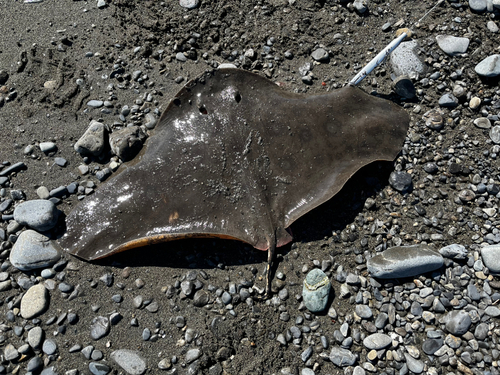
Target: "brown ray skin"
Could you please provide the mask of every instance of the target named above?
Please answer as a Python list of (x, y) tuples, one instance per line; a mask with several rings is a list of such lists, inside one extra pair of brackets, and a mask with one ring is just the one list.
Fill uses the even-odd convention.
[(236, 69), (222, 69), (199, 77), (188, 83), (168, 106), (142, 151), (133, 162), (121, 165), (119, 172), (98, 188), (95, 194), (86, 198), (66, 217), (67, 231), (59, 241), (64, 250), (87, 260), (97, 259), (132, 248), (177, 239), (192, 237), (219, 237), (242, 240), (261, 250), (269, 250), (269, 258), (274, 257), (274, 248), (289, 243), (293, 239), (285, 229), (301, 216), (334, 196), (357, 170), (374, 161), (395, 159), (405, 139), (409, 124), (408, 114), (392, 102), (369, 95), (356, 87), (348, 86), (326, 94), (309, 96), (287, 92), (259, 75)]

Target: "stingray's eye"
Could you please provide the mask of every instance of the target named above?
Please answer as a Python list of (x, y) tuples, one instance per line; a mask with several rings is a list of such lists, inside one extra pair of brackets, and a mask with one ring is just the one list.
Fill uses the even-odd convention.
[(176, 106), (180, 106), (181, 104), (181, 102), (179, 98), (175, 98), (173, 101), (173, 102)]
[(241, 100), (241, 96), (239, 92), (237, 90), (234, 95), (234, 98), (237, 103), (239, 103)]
[(208, 113), (207, 108), (206, 110), (205, 106), (201, 105), (199, 108), (200, 113), (204, 115), (207, 115)]

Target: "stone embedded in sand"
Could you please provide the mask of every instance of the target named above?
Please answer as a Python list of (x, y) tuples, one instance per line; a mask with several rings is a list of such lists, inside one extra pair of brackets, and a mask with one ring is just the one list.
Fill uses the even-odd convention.
[(26, 230), (20, 234), (10, 254), (10, 261), (12, 265), (22, 271), (27, 271), (35, 269), (48, 267), (56, 262), (60, 257), (60, 255), (53, 243), (49, 238), (33, 230)]
[(31, 287), (25, 294), (22, 298), (21, 302), (20, 309), (21, 316), (25, 319), (31, 319), (41, 314), (48, 308), (49, 302), (49, 294), (46, 288), (42, 284), (38, 284)]
[(481, 249), (481, 254), (484, 265), (488, 268), (491, 273), (495, 275), (500, 274), (500, 245), (489, 245), (491, 246), (486, 246)]
[(494, 77), (500, 75), (500, 54), (495, 54), (490, 56), (489, 56), (481, 61), (480, 63), (476, 65), (475, 70), (478, 75), (486, 77)]
[(143, 358), (136, 351), (125, 349), (120, 349), (112, 352), (110, 356), (112, 360), (116, 362), (127, 374), (134, 375), (139, 375), (143, 374), (146, 370), (146, 364)]
[(325, 273), (317, 268), (310, 271), (305, 278), (303, 285), (303, 291), (302, 293), (305, 305), (311, 312), (319, 312), (325, 310), (331, 288), (331, 284)]
[(51, 229), (56, 225), (60, 212), (56, 207), (54, 203), (48, 200), (32, 200), (22, 203), (15, 208), (14, 213), (14, 220), (18, 222), (19, 224), (28, 226), (37, 231), (46, 231)]
[(467, 250), (463, 245), (455, 244), (451, 244), (440, 249), (439, 252), (442, 256), (447, 258), (454, 259), (466, 259), (468, 255), (468, 251)]
[(419, 244), (420, 245), (392, 247), (373, 257), (367, 261), (367, 267), (370, 274), (374, 277), (384, 279), (409, 277), (432, 271), (440, 268), (443, 264), (443, 257), (438, 253), (434, 251), (425, 245)]
[(455, 56), (466, 52), (469, 45), (470, 40), (468, 38), (451, 36), (452, 35), (437, 35), (436, 38), (439, 47), (447, 54), (451, 56)]
[(88, 128), (82, 137), (75, 143), (74, 147), (75, 151), (83, 155), (91, 155), (98, 156), (103, 150), (105, 145), (105, 141), (106, 129), (103, 123), (92, 120)]
[(118, 156), (121, 160), (126, 161), (130, 160), (135, 157), (138, 152), (140, 151), (146, 138), (146, 135), (139, 126), (132, 126), (130, 127), (126, 127), (120, 130), (115, 131), (110, 135), (109, 140), (110, 147), (114, 154)]

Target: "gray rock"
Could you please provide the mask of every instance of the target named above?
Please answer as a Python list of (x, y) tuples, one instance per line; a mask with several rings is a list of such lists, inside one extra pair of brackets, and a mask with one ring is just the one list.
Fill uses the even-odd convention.
[(31, 287), (24, 295), (21, 300), (20, 310), (21, 316), (25, 319), (31, 319), (42, 314), (48, 308), (49, 304), (49, 294), (47, 289), (42, 284), (38, 284)]
[(455, 244), (451, 244), (440, 249), (439, 252), (442, 256), (447, 258), (454, 259), (466, 259), (468, 255), (468, 251), (467, 250), (463, 245)]
[(500, 274), (500, 245), (489, 245), (491, 246), (486, 246), (481, 249), (481, 253), (483, 264), (489, 269), (491, 273), (495, 275)]
[(82, 137), (75, 143), (74, 147), (75, 151), (82, 155), (91, 155), (98, 156), (103, 150), (105, 145), (105, 141), (106, 129), (103, 123), (92, 120), (88, 128)]
[(419, 360), (414, 358), (407, 353), (404, 353), (406, 359), (406, 363), (409, 370), (415, 374), (419, 374), (423, 372), (424, 368), (424, 364), (423, 362)]
[(115, 131), (110, 135), (109, 140), (110, 146), (113, 153), (119, 157), (124, 161), (128, 161), (134, 158), (141, 149), (143, 144), (147, 137), (146, 135), (139, 126), (132, 126), (130, 127), (126, 127), (120, 130)]
[(41, 375), (58, 375), (58, 373), (56, 371), (54, 366), (50, 366), (52, 367), (45, 368), (40, 374)]
[(485, 117), (480, 117), (482, 118), (478, 118), (473, 121), (474, 125), (482, 129), (490, 129), (491, 127), (491, 123), (489, 119)]
[(441, 107), (452, 108), (457, 106), (458, 104), (458, 100), (454, 95), (450, 93), (445, 93), (447, 94), (442, 95), (438, 102)]
[(452, 35), (437, 35), (436, 38), (439, 47), (447, 54), (451, 56), (455, 56), (466, 52), (470, 41), (468, 38), (451, 36)]
[(365, 13), (368, 9), (368, 0), (354, 0), (353, 5), (354, 9), (359, 13), (361, 14)]
[(476, 12), (483, 12), (487, 10), (487, 4), (486, 0), (469, 0), (468, 2), (471, 9)]
[(465, 334), (471, 326), (472, 322), (470, 315), (466, 311), (460, 310), (456, 310), (450, 312), (444, 317), (446, 330), (452, 334), (458, 336)]
[(315, 268), (308, 273), (304, 281), (302, 294), (305, 306), (312, 312), (318, 312), (323, 311), (326, 307), (331, 287), (331, 283), (325, 273), (319, 269)]
[(153, 113), (149, 112), (151, 113), (147, 113), (145, 117), (145, 125), (147, 129), (154, 129), (158, 121), (158, 116)]
[(487, 338), (489, 329), (489, 327), (487, 323), (481, 323), (477, 325), (476, 328), (474, 332), (474, 336), (477, 340), (481, 340), (481, 341)]
[(387, 347), (392, 344), (392, 339), (388, 335), (380, 333), (376, 333), (369, 336), (368, 336), (363, 340), (363, 344), (367, 349), (372, 350), (378, 350), (383, 349)]
[(186, 363), (189, 364), (201, 357), (202, 353), (200, 349), (194, 348), (196, 349), (191, 349), (187, 351), (185, 358)]
[(397, 171), (393, 171), (395, 172), (392, 172), (389, 178), (389, 183), (392, 187), (398, 191), (402, 192), (405, 191), (410, 190), (412, 186), (412, 179), (410, 174), (406, 172)]
[(110, 357), (114, 361), (124, 370), (131, 375), (139, 375), (143, 374), (146, 370), (146, 364), (144, 360), (137, 351), (130, 350), (126, 349), (121, 349), (111, 353)]
[(493, 21), (488, 21), (487, 24), (487, 28), (490, 32), (494, 33), (498, 33), (499, 32), (499, 28), (497, 24)]
[(372, 318), (373, 314), (373, 313), (369, 306), (365, 305), (356, 305), (355, 310), (356, 314), (361, 318), (364, 319), (368, 319)]
[(422, 347), (423, 352), (428, 355), (433, 355), (443, 346), (444, 342), (445, 341), (441, 338), (431, 338), (433, 339), (428, 339), (423, 342)]
[(500, 75), (500, 54), (495, 54), (486, 58), (476, 65), (475, 70), (478, 75), (486, 77), (494, 77)]
[(210, 296), (209, 295), (207, 292), (201, 289), (201, 290), (196, 291), (193, 298), (193, 305), (197, 307), (202, 307), (206, 305), (209, 301)]
[(498, 144), (500, 144), (500, 125), (496, 125), (490, 129), (489, 135), (491, 140), (495, 143)]
[(94, 375), (107, 375), (111, 370), (111, 368), (105, 364), (103, 363), (94, 362), (90, 362), (89, 365), (89, 371)]
[(60, 257), (60, 255), (53, 242), (47, 237), (39, 233), (32, 230), (26, 230), (20, 234), (12, 249), (10, 256), (10, 261), (12, 265), (22, 271), (27, 271), (35, 269), (48, 267), (58, 261)]
[(41, 357), (38, 356), (34, 356), (28, 363), (26, 369), (29, 372), (35, 373), (40, 371), (43, 367), (43, 361)]
[(48, 355), (52, 355), (56, 353), (57, 351), (57, 345), (55, 341), (50, 339), (46, 339), (43, 344), (42, 349), (43, 352)]
[(495, 306), (489, 306), (485, 309), (485, 313), (490, 316), (493, 317), (499, 317), (500, 315), (500, 309)]
[(37, 327), (34, 327), (28, 331), (28, 338), (27, 336), (28, 344), (34, 349), (38, 349), (43, 341), (44, 333), (41, 327), (35, 326)]
[(176, 55), (176, 60), (183, 62), (186, 62), (187, 61), (187, 57), (182, 52), (178, 52)]
[(39, 145), (40, 150), (45, 153), (53, 152), (57, 150), (57, 147), (55, 143), (51, 142), (41, 142)]
[(193, 9), (199, 6), (199, 0), (180, 0), (179, 2), (180, 6), (185, 8), (188, 9)]
[(407, 76), (411, 77), (415, 75), (415, 73), (421, 74), (425, 73), (426, 69), (425, 65), (420, 59), (417, 53), (418, 43), (414, 40), (406, 42), (403, 42), (391, 53), (390, 58), (391, 65), (395, 75), (398, 76)]
[(338, 347), (333, 347), (329, 357), (332, 362), (336, 365), (340, 367), (353, 366), (356, 361), (356, 356), (350, 351), (346, 349)]
[(110, 329), (110, 325), (109, 320), (108, 318), (100, 316), (98, 316), (92, 320), (90, 331), (91, 338), (94, 340), (98, 340), (105, 336), (109, 333)]
[(328, 52), (324, 49), (322, 48), (318, 48), (312, 52), (311, 56), (315, 61), (324, 62), (328, 62), (329, 60), (329, 56)]
[(11, 344), (9, 343), (4, 347), (3, 352), (4, 359), (7, 361), (13, 361), (19, 358), (19, 353), (17, 349)]
[(440, 268), (443, 264), (443, 257), (438, 253), (434, 251), (427, 246), (422, 244), (417, 245), (392, 247), (367, 260), (367, 266), (369, 273), (374, 277), (383, 279), (409, 277), (432, 271)]
[(103, 106), (104, 102), (100, 100), (91, 100), (87, 102), (87, 106), (94, 108), (99, 108)]
[(14, 213), (14, 220), (18, 222), (19, 224), (28, 226), (37, 231), (46, 231), (51, 229), (56, 225), (60, 212), (56, 207), (54, 203), (48, 200), (31, 200), (22, 203), (15, 208)]

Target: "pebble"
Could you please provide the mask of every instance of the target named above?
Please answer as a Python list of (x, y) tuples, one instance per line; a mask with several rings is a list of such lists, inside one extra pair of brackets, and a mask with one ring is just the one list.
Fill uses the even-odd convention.
[(201, 357), (202, 353), (200, 349), (194, 348), (196, 349), (191, 349), (187, 351), (185, 358), (186, 363), (189, 364)]
[(105, 364), (103, 363), (94, 362), (90, 362), (89, 365), (89, 371), (94, 375), (107, 375), (111, 370), (111, 368)]
[(446, 93), (440, 97), (438, 104), (442, 107), (448, 108), (452, 108), (458, 106), (458, 100), (454, 95), (450, 93)]
[(473, 122), (475, 126), (481, 129), (490, 129), (491, 127), (491, 123), (489, 119), (485, 117), (482, 117), (475, 119)]
[(416, 245), (392, 247), (367, 260), (367, 267), (370, 274), (374, 277), (384, 279), (405, 277), (409, 277), (432, 271), (440, 268), (443, 264), (443, 257), (438, 253), (432, 250), (428, 246), (421, 244)]
[(478, 109), (481, 104), (481, 99), (477, 97), (472, 97), (470, 100), (469, 104), (469, 108), (474, 109)]
[(57, 147), (55, 143), (51, 142), (41, 142), (39, 145), (40, 150), (45, 153), (48, 153), (53, 152), (57, 150)]
[(478, 75), (486, 77), (494, 77), (500, 75), (500, 54), (496, 54), (489, 56), (483, 60), (475, 66), (475, 70)]
[(106, 0), (97, 0), (97, 6), (100, 10), (101, 9), (107, 6)]
[(312, 312), (318, 312), (323, 311), (326, 307), (331, 287), (331, 283), (325, 273), (316, 267), (308, 273), (303, 283), (303, 289), (302, 294), (305, 306)]
[(423, 342), (422, 347), (423, 352), (428, 355), (433, 355), (443, 346), (444, 342), (445, 341), (441, 338), (438, 338), (434, 339), (428, 339)]
[(36, 317), (42, 314), (48, 308), (49, 302), (49, 293), (47, 289), (42, 284), (38, 284), (31, 287), (24, 295), (21, 300), (20, 309), (21, 316), (25, 319), (31, 319)]
[(469, 0), (468, 2), (471, 9), (476, 12), (483, 12), (487, 10), (487, 1), (485, 0)]
[(109, 142), (112, 152), (119, 157), (122, 161), (128, 161), (134, 158), (141, 149), (146, 138), (146, 135), (139, 126), (133, 126), (129, 127), (126, 127), (120, 130), (115, 131), (111, 134), (109, 138)]
[(105, 137), (106, 129), (103, 123), (92, 120), (88, 128), (82, 137), (75, 143), (74, 147), (75, 151), (82, 155), (92, 155), (97, 156), (101, 153), (104, 148), (105, 144)]
[(500, 316), (500, 309), (494, 306), (489, 306), (485, 309), (485, 313), (490, 316), (495, 318)]
[(185, 62), (187, 61), (187, 57), (182, 52), (178, 52), (176, 55), (176, 60), (180, 61), (181, 62)]
[(12, 265), (22, 271), (27, 271), (40, 268), (44, 268), (50, 266), (59, 260), (60, 256), (52, 241), (47, 237), (33, 230), (24, 230), (19, 236), (12, 249), (10, 256), (10, 261)]
[(415, 75), (415, 73), (421, 74), (425, 73), (426, 69), (425, 65), (420, 59), (417, 53), (418, 48), (418, 44), (416, 41), (412, 40), (413, 41), (403, 42), (390, 54), (390, 59), (391, 65), (396, 76), (406, 76), (411, 77)]
[(482, 260), (485, 266), (489, 269), (490, 273), (495, 275), (500, 274), (500, 245), (490, 245), (482, 248), (481, 253)]
[(391, 337), (385, 334), (381, 333), (375, 333), (369, 336), (368, 336), (363, 340), (363, 344), (367, 349), (372, 350), (380, 350), (385, 348), (391, 345), (392, 341)]
[(181, 7), (188, 9), (195, 9), (199, 4), (199, 0), (180, 0), (179, 3)]
[(496, 125), (490, 129), (489, 136), (492, 141), (497, 144), (500, 144), (500, 125)]
[(315, 61), (322, 62), (328, 62), (329, 60), (329, 56), (328, 52), (324, 49), (322, 48), (318, 48), (312, 52), (311, 56)]
[(144, 360), (137, 351), (130, 350), (126, 349), (121, 349), (115, 351), (111, 353), (110, 358), (114, 361), (126, 372), (131, 375), (139, 375), (143, 374), (146, 370), (146, 364)]
[(466, 311), (460, 310), (450, 311), (444, 318), (446, 330), (453, 335), (460, 336), (465, 334), (471, 326), (472, 322), (470, 315)]
[(87, 106), (94, 108), (99, 108), (103, 106), (104, 102), (101, 100), (91, 100), (87, 102)]
[(439, 47), (447, 54), (451, 56), (455, 56), (466, 52), (469, 45), (470, 40), (468, 38), (451, 36), (452, 35), (437, 35), (436, 38)]
[(3, 350), (3, 355), (5, 360), (8, 361), (13, 361), (19, 358), (19, 353), (18, 351), (11, 343), (7, 344)]
[(412, 179), (410, 174), (406, 172), (397, 171), (393, 171), (390, 175), (389, 180), (389, 184), (396, 190), (402, 192), (410, 190), (412, 186)]
[(365, 13), (368, 9), (368, 0), (354, 0), (353, 5), (354, 9), (359, 13), (361, 14)]
[(34, 349), (39, 349), (39, 348), (42, 343), (44, 335), (44, 333), (41, 327), (34, 327), (28, 331), (28, 338), (27, 336), (28, 344)]
[(46, 231), (51, 229), (56, 225), (60, 212), (56, 207), (54, 203), (48, 200), (30, 200), (17, 205), (14, 211), (14, 220), (18, 222), (19, 224), (28, 226), (37, 231)]
[(404, 354), (406, 361), (407, 366), (410, 371), (416, 374), (419, 374), (423, 372), (424, 368), (424, 363), (421, 361), (412, 357), (412, 356), (407, 353), (404, 353)]
[(158, 116), (153, 113), (149, 112), (151, 113), (147, 113), (145, 117), (145, 125), (147, 129), (154, 129), (157, 124), (158, 120)]
[(487, 22), (487, 27), (489, 31), (493, 33), (497, 33), (499, 32), (499, 28), (497, 24), (495, 22), (490, 20), (490, 21)]
[(340, 367), (353, 366), (356, 361), (356, 356), (350, 351), (346, 349), (337, 346), (332, 348), (329, 358), (334, 364)]
[(30, 360), (27, 365), (26, 370), (29, 372), (35, 373), (40, 371), (43, 367), (43, 361), (41, 357), (37, 356), (36, 356), (31, 359)]
[(355, 309), (356, 315), (363, 319), (369, 319), (373, 317), (373, 313), (371, 309), (366, 305), (356, 305)]
[(46, 339), (43, 343), (42, 350), (45, 354), (50, 355), (52, 355), (56, 353), (57, 351), (57, 345), (55, 341), (50, 339)]
[(90, 329), (90, 334), (92, 339), (97, 341), (98, 340), (107, 335), (110, 331), (110, 326), (109, 319), (105, 317), (101, 316), (100, 316), (93, 318), (92, 323)]
[(444, 257), (452, 259), (456, 259), (460, 260), (467, 259), (468, 253), (467, 249), (462, 245), (456, 244), (452, 244), (447, 246), (443, 247), (439, 250), (439, 253)]

